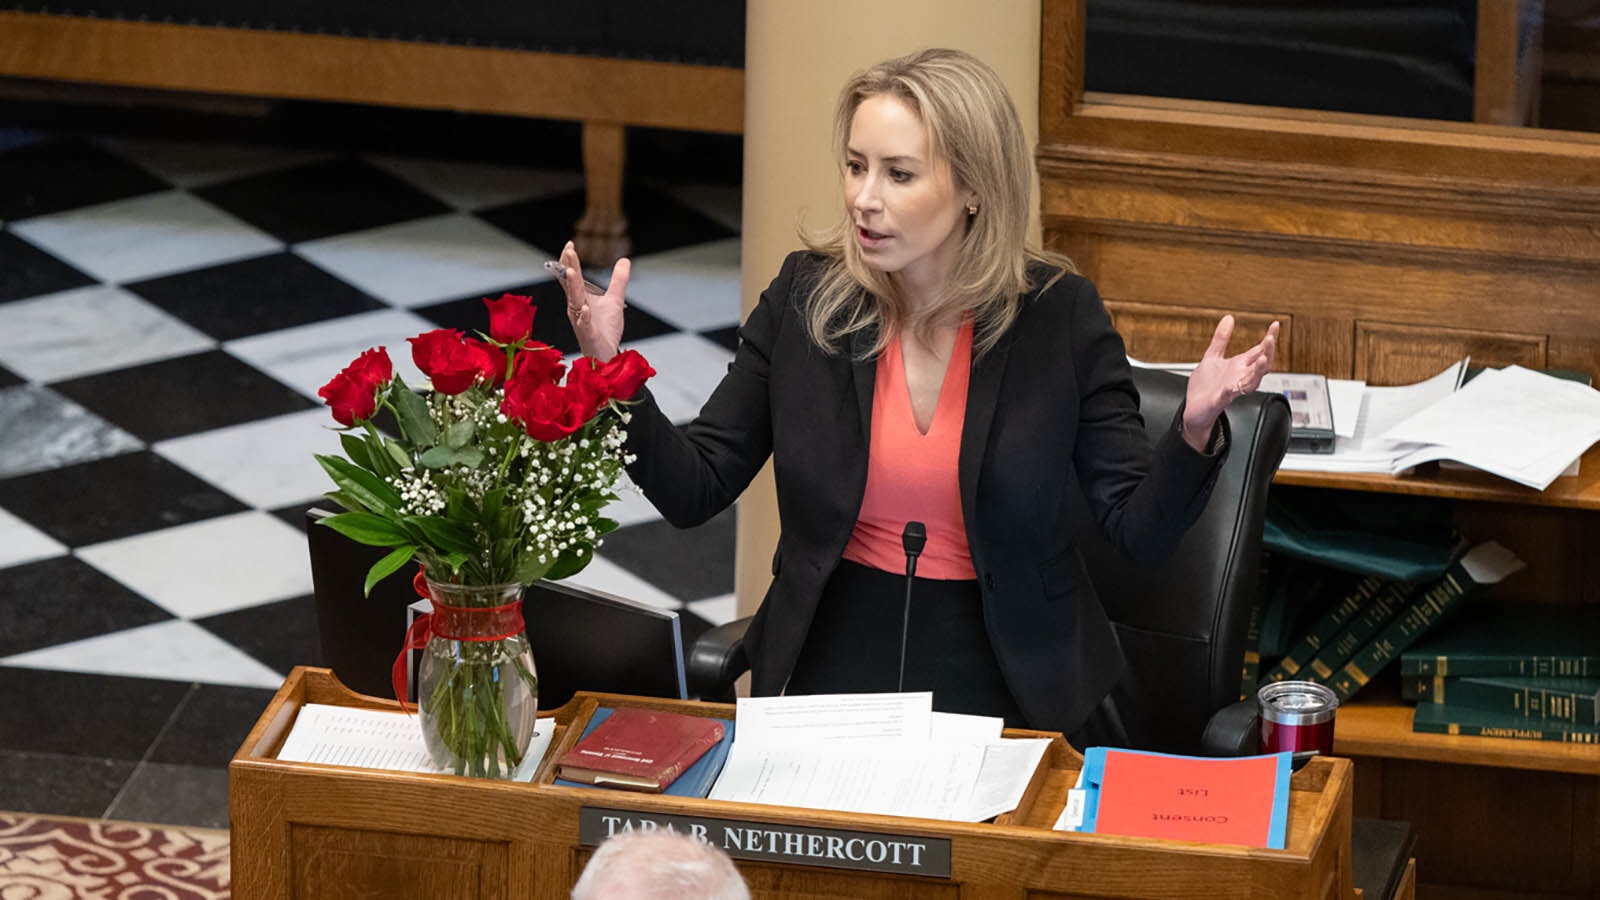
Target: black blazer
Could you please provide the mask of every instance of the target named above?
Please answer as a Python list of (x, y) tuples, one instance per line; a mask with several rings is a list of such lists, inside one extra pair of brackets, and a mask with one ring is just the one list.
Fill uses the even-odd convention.
[[(1031, 726), (1073, 734), (1119, 678), (1124, 664), (1110, 623), (1088, 579), (1065, 518), (1073, 470), (1107, 538), (1136, 561), (1165, 557), (1205, 504), (1222, 454), (1198, 454), (1181, 439), (1181, 410), (1151, 455), (1122, 341), (1090, 281), (1068, 274), (1045, 290), (1033, 289), (1018, 319), (994, 348), (973, 362), (959, 458), (959, 483), (969, 548), (982, 593), (987, 631), (1008, 686)], [(821, 351), (805, 334), (801, 309), (821, 267), (820, 256), (792, 253), (740, 330), (740, 343), (728, 372), (693, 422), (675, 428), (646, 393), (629, 423), (630, 476), (670, 523), (685, 528), (702, 522), (733, 503), (769, 457), (773, 460), (782, 531), (769, 590), (746, 635), (756, 695), (780, 693), (794, 667), (825, 584), (840, 559), (858, 516), (866, 480), (875, 362)], [(1042, 286), (1051, 271), (1040, 265), (1030, 272)], [(873, 335), (857, 335), (851, 350), (869, 345)], [(1225, 424), (1217, 446), (1226, 446)]]

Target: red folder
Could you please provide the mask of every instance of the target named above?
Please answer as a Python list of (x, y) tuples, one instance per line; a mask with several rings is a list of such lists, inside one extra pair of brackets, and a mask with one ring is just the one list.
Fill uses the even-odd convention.
[(1282, 849), (1285, 844), (1289, 783), (1292, 772), (1292, 753), (1232, 758), (1193, 757), (1097, 747), (1085, 752), (1084, 788), (1088, 793), (1082, 830), (1098, 833), (1175, 839)]

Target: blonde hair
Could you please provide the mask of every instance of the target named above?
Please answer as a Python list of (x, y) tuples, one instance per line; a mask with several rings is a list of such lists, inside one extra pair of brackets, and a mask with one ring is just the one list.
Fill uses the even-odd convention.
[(870, 97), (886, 95), (900, 100), (917, 115), (927, 132), (932, 157), (947, 163), (956, 186), (976, 193), (979, 211), (968, 216), (956, 261), (942, 293), (930, 308), (914, 316), (907, 300), (889, 274), (870, 268), (862, 258), (850, 209), (845, 209), (839, 222), (817, 235), (801, 233), (806, 246), (829, 260), (809, 297), (804, 317), (808, 335), (820, 347), (832, 353), (847, 335), (876, 328), (876, 340), (864, 355), (877, 356), (893, 335), (905, 329), (926, 340), (934, 327), (952, 324), (968, 311), (974, 317), (974, 355), (989, 351), (1015, 320), (1030, 286), (1027, 271), (1030, 261), (1043, 261), (1058, 269), (1054, 277), (1077, 270), (1066, 257), (1027, 248), (1033, 166), (1031, 153), (1011, 98), (996, 73), (970, 54), (950, 49), (929, 49), (880, 63), (853, 75), (840, 93), (834, 120), (834, 140), (841, 167), (846, 158), (852, 120), (859, 105)]

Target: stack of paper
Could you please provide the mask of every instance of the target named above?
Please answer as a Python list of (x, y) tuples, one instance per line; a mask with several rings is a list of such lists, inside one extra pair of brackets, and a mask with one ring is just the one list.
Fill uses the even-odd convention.
[(737, 735), (709, 799), (975, 822), (1015, 809), (1050, 742), (1046, 739), (1001, 739), (1001, 719), (933, 713), (931, 693), (817, 695), (738, 699)]
[[(425, 773), (448, 773), (434, 764), (425, 744), (419, 718), (401, 712), (307, 703), (299, 710), (292, 728), (277, 756), (279, 761), (308, 762), (351, 767)], [(515, 776), (515, 780), (531, 781), (549, 745), (555, 726), (554, 718), (537, 719), (535, 735)]]
[(1286, 842), (1289, 791), (1293, 754), (1287, 752), (1261, 756), (1225, 758), (1194, 757), (1092, 746), (1085, 753), (1081, 776), (1054, 828), (1061, 830), (1197, 841), (1283, 849)]
[[(1373, 387), (1330, 379), (1337, 436), (1335, 451), (1330, 454), (1287, 453), (1281, 467), (1285, 470), (1400, 473), (1426, 462), (1443, 460), (1461, 463), (1542, 491), (1561, 473), (1574, 471), (1578, 458), (1600, 438), (1600, 393), (1583, 384), (1515, 366), (1485, 370), (1463, 386), (1466, 359), (1422, 383), (1398, 387)], [(1351, 390), (1358, 391), (1359, 405), (1350, 403)]]

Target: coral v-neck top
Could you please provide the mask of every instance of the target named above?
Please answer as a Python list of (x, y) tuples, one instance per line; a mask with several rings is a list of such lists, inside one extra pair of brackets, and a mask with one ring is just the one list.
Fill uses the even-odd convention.
[(907, 562), (901, 538), (907, 521), (923, 522), (928, 540), (918, 561), (917, 576), (943, 580), (975, 579), (964, 526), (958, 479), (959, 451), (970, 376), (973, 329), (970, 319), (961, 325), (943, 380), (935, 412), (926, 435), (918, 430), (913, 414), (900, 338), (891, 339), (877, 363), (872, 415), (867, 480), (860, 512), (843, 558), (884, 571), (903, 573)]

